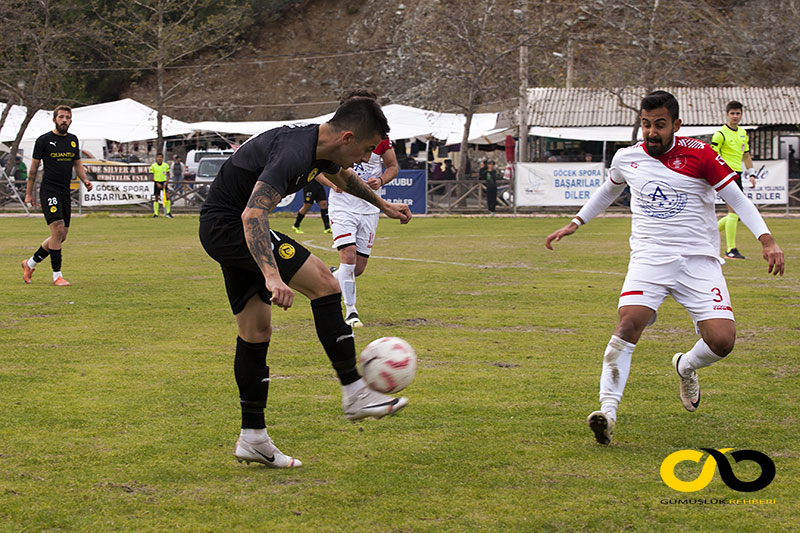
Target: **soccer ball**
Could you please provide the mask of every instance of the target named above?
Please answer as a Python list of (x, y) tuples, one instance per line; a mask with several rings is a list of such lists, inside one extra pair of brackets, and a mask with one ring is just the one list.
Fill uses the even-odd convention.
[(401, 391), (409, 385), (415, 377), (417, 362), (415, 351), (406, 341), (397, 337), (383, 337), (373, 341), (360, 353), (359, 364), (363, 378), (371, 389), (384, 393), (393, 393)]

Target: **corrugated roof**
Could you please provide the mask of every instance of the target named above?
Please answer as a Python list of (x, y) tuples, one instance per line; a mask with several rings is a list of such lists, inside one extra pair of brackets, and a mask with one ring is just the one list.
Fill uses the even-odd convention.
[[(680, 105), (680, 113), (683, 124), (692, 126), (721, 124), (725, 122), (725, 105), (732, 100), (738, 100), (744, 104), (744, 116), (743, 125), (800, 125), (800, 87), (712, 87), (694, 88), (680, 87), (664, 89), (675, 95)], [(616, 93), (621, 93), (624, 102), (637, 108), (640, 100), (647, 92), (642, 88), (605, 89), (571, 88), (529, 88), (529, 125), (534, 126), (558, 127), (625, 126), (633, 124), (637, 116), (636, 112), (621, 105)]]

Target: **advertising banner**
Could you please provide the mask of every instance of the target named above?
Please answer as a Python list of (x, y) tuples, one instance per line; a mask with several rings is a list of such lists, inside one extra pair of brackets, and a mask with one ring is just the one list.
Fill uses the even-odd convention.
[[(761, 161), (753, 161), (756, 172), (756, 185), (752, 187), (749, 178), (742, 178), (743, 192), (753, 203), (759, 205), (786, 204), (788, 200), (788, 162), (784, 160), (765, 160)], [(716, 203), (724, 203), (717, 194)]]
[(591, 194), (601, 186), (604, 180), (604, 163), (566, 163), (520, 163), (516, 165), (515, 199), (517, 206), (581, 206), (590, 198)]
[(92, 191), (87, 191), (86, 187), (81, 183), (80, 188), (80, 197), (81, 205), (88, 206), (122, 205), (131, 204), (148, 203), (152, 201), (154, 193), (154, 183), (151, 181), (146, 182), (136, 181), (94, 181)]
[[(400, 170), (398, 176), (389, 184), (375, 192), (387, 201), (395, 203), (406, 203), (413, 214), (424, 214), (426, 210), (426, 187), (425, 170), (410, 169), (408, 170)], [(303, 204), (303, 194), (302, 190), (283, 198), (274, 211), (282, 211), (297, 212)], [(318, 204), (315, 203), (309, 212), (319, 212)], [(326, 193), (329, 194), (329, 190), (326, 186)]]

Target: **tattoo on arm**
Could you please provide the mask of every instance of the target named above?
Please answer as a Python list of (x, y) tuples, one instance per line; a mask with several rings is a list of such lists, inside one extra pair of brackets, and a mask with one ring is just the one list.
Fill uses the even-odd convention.
[(257, 182), (249, 200), (243, 218), (245, 238), (249, 249), (256, 262), (262, 270), (278, 268), (271, 249), (271, 239), (269, 223), (269, 212), (281, 200), (281, 195), (271, 186), (263, 182)]
[(345, 174), (345, 192), (362, 199), (380, 208), (381, 206), (380, 199), (366, 184), (356, 173), (349, 169)]

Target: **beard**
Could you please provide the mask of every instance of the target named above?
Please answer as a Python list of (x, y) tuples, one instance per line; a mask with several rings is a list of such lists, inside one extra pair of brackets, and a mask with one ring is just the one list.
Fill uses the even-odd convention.
[(57, 131), (62, 135), (67, 133), (69, 126), (68, 124), (57, 124), (56, 127)]
[(667, 151), (671, 144), (671, 138), (669, 143), (665, 144), (661, 138), (649, 138), (646, 142), (647, 151), (649, 155), (656, 157), (661, 155)]

